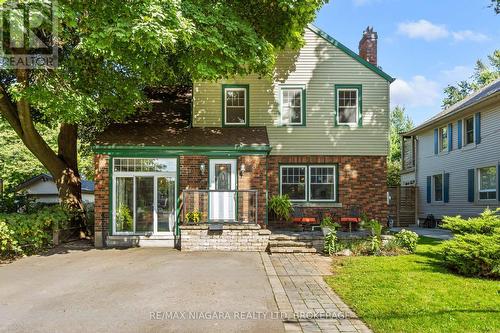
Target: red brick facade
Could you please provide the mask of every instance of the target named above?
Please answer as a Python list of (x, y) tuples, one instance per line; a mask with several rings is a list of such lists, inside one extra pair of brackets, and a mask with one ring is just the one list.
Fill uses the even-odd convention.
[(100, 154), (94, 156), (95, 177), (95, 187), (94, 191), (95, 201), (94, 209), (95, 217), (95, 225), (94, 229), (95, 233), (95, 243), (96, 247), (103, 247), (105, 238), (106, 238), (109, 224), (109, 215), (110, 211), (109, 198), (110, 185), (109, 180), (109, 156), (105, 155), (98, 155)]
[(350, 206), (355, 205), (360, 206), (362, 210), (370, 218), (375, 218), (382, 222), (386, 221), (387, 215), (387, 185), (386, 156), (269, 156), (268, 161), (269, 197), (279, 194), (279, 164), (338, 164), (339, 171), (338, 200), (342, 207), (311, 207), (305, 209), (305, 213), (312, 216), (316, 216), (319, 211), (332, 212), (340, 216), (346, 216)]
[[(387, 190), (386, 181), (386, 156), (277, 156), (273, 155), (268, 157), (264, 156), (242, 156), (238, 158), (237, 168), (238, 190), (253, 189), (258, 190), (258, 224), (265, 224), (266, 218), (266, 191), (269, 190), (269, 196), (279, 194), (279, 164), (337, 164), (339, 171), (338, 198), (339, 204), (321, 206), (321, 204), (305, 208), (305, 213), (316, 216), (320, 211), (327, 212), (333, 212), (338, 215), (347, 215), (350, 206), (355, 205), (362, 207), (362, 211), (367, 214), (369, 218), (375, 218), (381, 221), (385, 221), (387, 214), (386, 194)], [(96, 245), (101, 247), (108, 231), (110, 210), (109, 193), (110, 188), (109, 175), (109, 155), (95, 155), (95, 223)], [(179, 161), (179, 195), (186, 189), (208, 189), (209, 165), (209, 158), (205, 156), (180, 156)], [(240, 213), (246, 214), (248, 210), (248, 199), (239, 200), (238, 207)], [(203, 162), (207, 168), (203, 175), (199, 167)], [(245, 165), (245, 172), (240, 172), (242, 163)]]

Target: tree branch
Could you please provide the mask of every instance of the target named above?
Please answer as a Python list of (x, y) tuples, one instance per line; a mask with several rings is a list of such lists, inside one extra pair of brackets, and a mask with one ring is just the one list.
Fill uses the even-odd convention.
[(19, 137), (23, 136), (22, 128), (18, 117), (16, 108), (11, 101), (7, 92), (5, 88), (0, 83), (0, 112), (6, 119), (18, 135)]

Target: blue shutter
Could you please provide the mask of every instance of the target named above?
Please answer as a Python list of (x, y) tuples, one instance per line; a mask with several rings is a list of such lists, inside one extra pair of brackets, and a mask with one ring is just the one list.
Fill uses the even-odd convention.
[(475, 143), (477, 144), (481, 143), (481, 115), (479, 112), (475, 114)]
[(431, 176), (428, 176), (427, 179), (427, 203), (431, 203)]
[(453, 149), (453, 126), (450, 122), (450, 124), (448, 124), (448, 150), (450, 153)]
[(444, 176), (444, 182), (443, 180), (444, 186), (444, 193), (443, 198), (444, 196), (444, 202), (447, 203), (449, 202), (449, 181), (450, 175), (449, 173), (445, 173)]
[(460, 149), (462, 148), (462, 120), (459, 120), (457, 126), (457, 148)]
[(468, 169), (468, 202), (474, 202), (474, 191), (475, 193), (474, 184), (475, 170), (473, 169)]
[(438, 130), (437, 127), (434, 131), (434, 154), (438, 154)]

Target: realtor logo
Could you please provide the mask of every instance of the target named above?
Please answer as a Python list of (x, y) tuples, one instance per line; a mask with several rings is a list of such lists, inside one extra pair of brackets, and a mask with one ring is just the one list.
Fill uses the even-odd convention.
[(57, 29), (56, 2), (48, 0), (4, 1), (0, 1), (0, 69), (28, 69), (53, 68), (57, 67)]

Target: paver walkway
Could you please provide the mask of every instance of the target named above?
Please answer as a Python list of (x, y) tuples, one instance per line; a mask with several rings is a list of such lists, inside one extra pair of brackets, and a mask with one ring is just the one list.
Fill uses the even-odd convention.
[(323, 279), (323, 275), (331, 275), (331, 259), (317, 254), (273, 254), (261, 253), (262, 260), (277, 302), (279, 311), (284, 314), (285, 332), (363, 332), (372, 332), (356, 315), (329, 287)]

